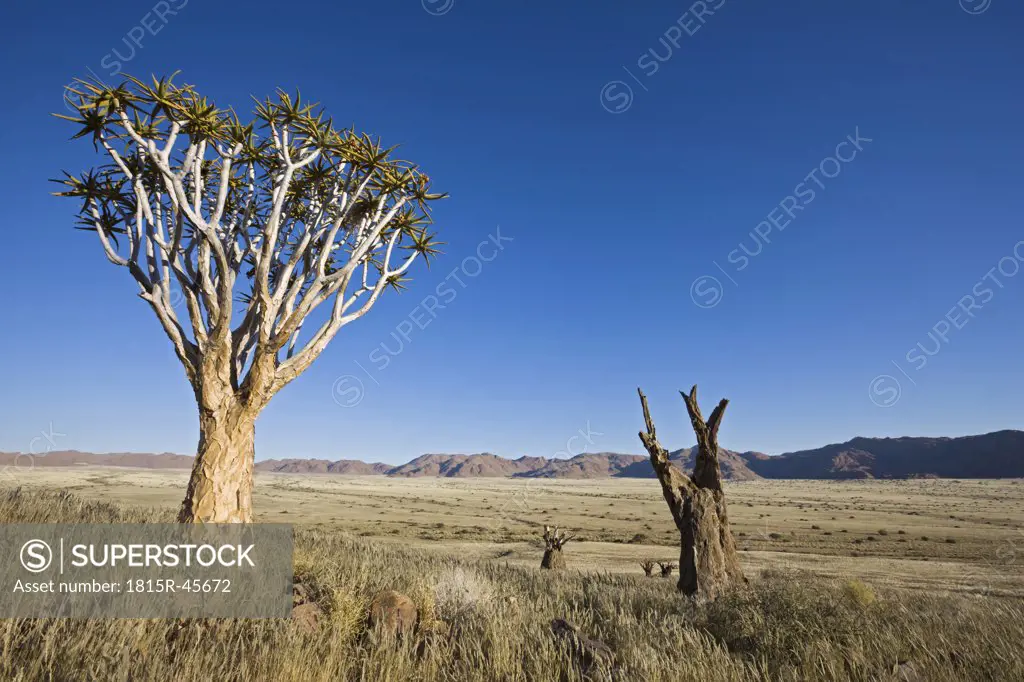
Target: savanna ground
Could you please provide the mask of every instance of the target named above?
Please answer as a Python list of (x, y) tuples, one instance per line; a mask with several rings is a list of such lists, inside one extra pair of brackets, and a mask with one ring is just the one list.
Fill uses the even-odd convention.
[[(643, 577), (638, 560), (678, 560), (678, 537), (655, 480), (400, 479), (259, 473), (254, 504), (259, 520), (296, 524), (296, 569), (328, 616), (318, 633), (306, 633), (286, 621), (0, 621), (0, 679), (247, 680), (584, 680), (578, 657), (551, 635), (551, 619), (565, 617), (615, 650), (615, 669), (591, 668), (590, 677), (645, 680), (836, 679), (875, 680), (1024, 680), (1024, 484), (1018, 481), (777, 481), (728, 484), (730, 516), (750, 585), (711, 604), (690, 604), (674, 591), (674, 581)], [(0, 496), (0, 522), (173, 520), (188, 473), (85, 467), (18, 471), (22, 494)], [(362, 627), (368, 602), (382, 588), (409, 593), (421, 610), (422, 632), (393, 646), (375, 642)], [(566, 547), (568, 570), (561, 576), (539, 571), (541, 525), (562, 525), (580, 536)], [(442, 636), (429, 626), (441, 619), (451, 633)], [(57, 489), (72, 491), (74, 498), (55, 496)]]

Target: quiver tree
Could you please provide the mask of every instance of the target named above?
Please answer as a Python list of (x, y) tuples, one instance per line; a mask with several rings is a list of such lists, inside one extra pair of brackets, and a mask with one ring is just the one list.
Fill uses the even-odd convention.
[(660, 570), (660, 574), (662, 578), (669, 578), (674, 570), (677, 568), (676, 564), (672, 562), (657, 562)]
[(400, 289), (414, 260), (435, 255), (437, 243), (429, 232), (431, 202), (444, 196), (432, 193), (428, 177), (366, 135), (336, 128), (317, 106), (283, 92), (255, 104), (253, 120), (245, 124), (229, 109), (219, 109), (189, 85), (176, 86), (172, 77), (149, 84), (133, 78), (116, 87), (80, 80), (72, 92), (78, 116), (59, 116), (79, 126), (74, 138), (87, 137), (108, 162), (78, 176), (65, 173), (61, 195), (79, 200), (79, 228), (95, 232), (107, 259), (127, 270), (172, 343), (198, 402), (200, 433), (196, 457), (179, 519), (183, 522), (251, 522), (251, 502), (255, 419), (274, 395), (308, 368), (342, 327), (367, 313), (386, 288)]
[(641, 431), (639, 436), (647, 451), (681, 538), (678, 589), (688, 595), (712, 599), (729, 585), (744, 581), (728, 519), (719, 463), (718, 432), (728, 401), (724, 398), (713, 411), (708, 420), (704, 421), (697, 402), (697, 387), (693, 386), (689, 395), (682, 394), (697, 438), (697, 452), (693, 473), (684, 475), (669, 459), (669, 454), (657, 439), (646, 396), (638, 388), (647, 432)]
[(565, 568), (565, 559), (562, 550), (565, 544), (576, 536), (559, 530), (557, 526), (553, 529), (545, 524), (543, 537), (545, 544), (545, 549), (541, 564), (542, 569), (560, 570)]
[(651, 560), (644, 560), (639, 563), (646, 577), (652, 577), (655, 562)]

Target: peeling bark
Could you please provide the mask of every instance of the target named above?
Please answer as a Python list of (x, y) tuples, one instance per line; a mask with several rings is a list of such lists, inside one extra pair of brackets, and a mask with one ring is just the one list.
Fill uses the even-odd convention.
[(185, 523), (244, 523), (253, 521), (252, 505), (255, 417), (239, 409), (221, 413), (202, 414), (200, 418), (200, 439), (187, 491), (179, 515), (179, 521)]
[[(199, 442), (188, 487), (179, 515), (179, 523), (245, 523), (253, 521), (252, 504), (255, 422), (263, 404), (253, 404), (232, 388), (230, 346), (225, 338), (221, 353), (209, 352), (202, 366), (195, 392), (199, 408)], [(259, 378), (258, 371), (252, 378)]]

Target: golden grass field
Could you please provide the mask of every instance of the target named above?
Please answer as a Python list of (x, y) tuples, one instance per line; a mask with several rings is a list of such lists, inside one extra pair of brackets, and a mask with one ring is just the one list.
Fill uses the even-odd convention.
[[(669, 580), (642, 577), (638, 559), (677, 559), (677, 536), (655, 480), (397, 479), (324, 475), (259, 474), (255, 502), (258, 520), (296, 524), (294, 570), (323, 615), (312, 631), (289, 619), (0, 619), (0, 681), (132, 681), (332, 682), (337, 680), (566, 682), (642, 680), (646, 682), (856, 680), (860, 682), (965, 682), (1024, 679), (1023, 485), (1016, 481), (757, 482), (729, 484), (730, 511), (749, 583), (708, 602), (686, 600)], [(187, 472), (84, 467), (22, 470), (0, 490), (0, 523), (170, 523), (185, 487)], [(369, 603), (382, 590), (397, 590), (411, 597), (419, 613), (416, 633), (396, 641), (380, 641), (367, 626)], [(540, 571), (539, 527), (546, 522), (563, 524), (581, 536), (566, 549), (568, 571)], [(552, 619), (566, 618), (608, 646), (613, 658), (595, 664), (552, 634)]]
[[(1024, 598), (1024, 483), (1018, 480), (925, 480), (899, 481), (758, 481), (726, 484), (730, 515), (745, 569), (795, 568), (830, 577), (856, 576), (877, 585)], [(539, 532), (544, 523), (560, 525), (579, 535), (566, 549), (569, 569), (640, 574), (639, 559), (678, 560), (678, 535), (655, 479), (592, 479), (588, 480), (403, 478), (257, 473), (254, 504), (258, 521), (281, 522), (347, 533), (442, 553), (535, 567), (540, 561)], [(177, 508), (187, 482), (187, 472), (96, 467), (40, 468), (19, 471), (17, 483), (28, 488), (67, 489), (85, 498), (151, 507)]]

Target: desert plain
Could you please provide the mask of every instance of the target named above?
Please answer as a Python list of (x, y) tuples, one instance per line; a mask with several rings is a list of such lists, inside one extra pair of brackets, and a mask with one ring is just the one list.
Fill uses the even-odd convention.
[[(1018, 479), (990, 480), (917, 479), (913, 480), (764, 480), (726, 483), (729, 514), (745, 571), (752, 575), (769, 568), (805, 570), (829, 578), (855, 577), (877, 586), (1015, 598), (1024, 597), (1024, 482)], [(640, 560), (678, 561), (679, 538), (655, 479), (419, 478), (258, 472), (254, 501), (258, 522), (286, 523), (456, 556), (526, 567), (538, 566), (543, 549), (540, 537), (544, 524), (557, 525), (577, 535), (565, 550), (569, 571), (641, 574)], [(83, 466), (63, 468), (19, 468), (6, 486), (67, 490), (83, 498), (135, 506), (177, 508), (187, 484), (188, 471)]]

